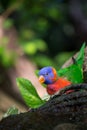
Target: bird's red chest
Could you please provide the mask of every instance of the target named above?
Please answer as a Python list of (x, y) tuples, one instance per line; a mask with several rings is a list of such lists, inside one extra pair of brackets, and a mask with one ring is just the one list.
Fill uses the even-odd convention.
[(67, 80), (62, 78), (58, 78), (58, 79), (55, 83), (51, 84), (50, 83), (47, 87), (47, 90), (48, 94), (52, 95), (56, 92), (65, 87), (71, 84), (71, 82)]

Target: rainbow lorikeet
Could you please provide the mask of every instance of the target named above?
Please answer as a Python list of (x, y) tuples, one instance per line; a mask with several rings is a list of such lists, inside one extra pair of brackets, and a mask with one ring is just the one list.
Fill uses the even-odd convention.
[(48, 94), (52, 95), (59, 90), (65, 87), (66, 86), (70, 85), (71, 83), (71, 82), (63, 78), (59, 77), (58, 76), (56, 70), (52, 67), (45, 67), (43, 68), (39, 71), (40, 78), (39, 76), (39, 79), (40, 83), (44, 83), (47, 84), (47, 87), (46, 87)]
[(46, 89), (48, 93), (48, 94), (52, 95), (56, 93), (58, 91), (67, 86), (71, 84), (78, 83), (82, 83), (83, 81), (83, 76), (82, 67), (84, 59), (84, 54), (85, 44), (82, 45), (84, 46), (82, 46), (78, 55), (76, 59), (73, 59), (76, 61), (68, 67), (61, 69), (58, 71), (56, 71), (56, 69), (52, 67), (49, 66), (47, 67), (42, 68), (39, 72), (39, 79), (40, 83), (43, 83), (47, 85), (46, 88)]

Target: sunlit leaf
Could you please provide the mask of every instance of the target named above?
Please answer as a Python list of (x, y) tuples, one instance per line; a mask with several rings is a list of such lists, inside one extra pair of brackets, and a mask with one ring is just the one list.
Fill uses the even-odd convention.
[(24, 100), (28, 106), (32, 108), (36, 108), (44, 104), (45, 102), (41, 99), (37, 93), (36, 89), (34, 87), (29, 80), (22, 78), (17, 78), (17, 84), (21, 93)]

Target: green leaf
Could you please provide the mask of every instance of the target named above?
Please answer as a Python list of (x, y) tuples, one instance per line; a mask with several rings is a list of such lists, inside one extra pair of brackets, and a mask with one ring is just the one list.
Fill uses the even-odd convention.
[(61, 77), (67, 77), (67, 79), (71, 81), (73, 83), (82, 83), (83, 82), (83, 78), (82, 69), (80, 69), (80, 67), (78, 65), (74, 64), (66, 68), (62, 69), (58, 71), (58, 75)]
[(86, 44), (85, 42), (84, 42), (80, 50), (76, 59), (77, 63), (80, 67), (82, 67), (84, 59), (84, 51)]
[(4, 115), (3, 118), (4, 118), (11, 115), (18, 114), (19, 114), (19, 110), (13, 106), (11, 107), (10, 107)]
[(82, 83), (83, 81), (83, 74), (82, 67), (84, 59), (84, 55), (85, 43), (84, 43), (81, 48), (76, 59), (76, 63), (71, 65), (70, 66), (59, 70), (58, 73), (59, 76), (65, 77), (73, 83)]
[(37, 93), (36, 89), (34, 87), (29, 80), (22, 78), (17, 78), (17, 84), (21, 93), (24, 100), (28, 106), (32, 108), (36, 108), (44, 104), (45, 102), (41, 99)]

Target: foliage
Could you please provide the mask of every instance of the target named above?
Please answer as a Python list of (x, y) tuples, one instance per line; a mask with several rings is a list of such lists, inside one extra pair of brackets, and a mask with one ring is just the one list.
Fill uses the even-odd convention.
[(83, 74), (82, 67), (84, 59), (84, 55), (85, 43), (84, 43), (80, 50), (80, 52), (79, 52), (77, 57), (75, 63), (66, 68), (62, 69), (59, 70), (58, 73), (59, 76), (67, 77), (71, 82), (72, 80), (72, 83), (82, 83), (83, 81)]
[(13, 25), (13, 20), (8, 18), (8, 19), (5, 20), (3, 24), (3, 28), (6, 29), (8, 29), (12, 27)]
[(19, 114), (19, 110), (14, 106), (12, 106), (12, 108), (11, 106), (3, 116), (3, 118), (4, 118), (10, 115)]
[[(75, 50), (75, 46), (81, 47), (80, 46), (75, 38), (76, 33), (75, 32), (75, 28), (73, 24), (71, 22), (68, 14), (69, 14), (68, 9), (69, 5), (68, 1), (62, 0), (57, 0), (53, 1), (47, 0), (36, 0), (38, 1), (32, 0), (23, 0), (19, 1), (15, 0), (14, 1), (10, 0), (7, 1), (3, 0), (0, 4), (0, 12), (3, 16), (3, 14), (7, 14), (6, 20), (3, 26), (4, 26), (5, 29), (7, 29), (13, 26), (15, 26), (18, 32), (18, 42), (24, 51), (37, 65), (39, 67), (47, 66), (48, 64), (49, 63), (55, 67), (59, 68), (64, 62), (66, 58), (66, 61), (71, 55), (71, 51)], [(44, 60), (43, 64), (37, 60), (39, 59), (39, 58)], [(68, 52), (68, 53), (66, 52), (67, 50)], [(48, 59), (48, 63), (47, 61)]]
[(40, 51), (44, 52), (47, 48), (46, 44), (43, 40), (39, 39), (35, 39), (37, 40), (33, 40), (28, 42), (24, 44), (23, 43), (23, 48), (25, 53), (30, 55), (34, 55), (38, 52), (36, 51)]
[(37, 91), (36, 91), (34, 86), (33, 86), (29, 80), (22, 78), (17, 78), (17, 84), (22, 95), (24, 100), (25, 100), (25, 102), (28, 106), (32, 108), (36, 108), (40, 106), (46, 102), (42, 100), (37, 93)]
[(57, 63), (56, 65), (55, 60), (52, 60), (50, 57), (43, 54), (37, 54), (34, 58), (33, 56), (33, 60), (38, 66), (38, 67), (42, 68), (40, 67), (49, 66), (49, 65), (52, 66), (57, 67)]
[(0, 51), (0, 58), (1, 64), (5, 67), (9, 67), (13, 65), (15, 61), (16, 57), (16, 53), (15, 52), (10, 50), (7, 48), (8, 44), (8, 38), (7, 37), (3, 37), (1, 40)]
[[(5, 14), (9, 15), (5, 18), (7, 18), (4, 24), (4, 28), (8, 29), (8, 28), (12, 27), (12, 25), (16, 27), (17, 28), (19, 41), (18, 42), (24, 51), (32, 60), (36, 62), (37, 66), (42, 67), (45, 65), (38, 62), (39, 57), (40, 59), (44, 59), (44, 62), (46, 66), (48, 65), (47, 58), (50, 64), (51, 63), (54, 67), (58, 67), (57, 63), (58, 65), (59, 63), (59, 68), (62, 64), (64, 63), (59, 60), (56, 60), (56, 56), (58, 56), (60, 51), (73, 51), (69, 49), (73, 47), (72, 43), (73, 43), (75, 47), (76, 43), (76, 40), (75, 42), (74, 39), (75, 33), (74, 28), (72, 24), (69, 20), (67, 6), (68, 8), (68, 2), (66, 2), (63, 0), (57, 0), (53, 1), (47, 0), (36, 0), (38, 1), (33, 0), (27, 1), (29, 0), (21, 0), (20, 2), (16, 0), (12, 1), (13, 0), (8, 0), (8, 2), (4, 0), (5, 1), (1, 1), (0, 7), (1, 15)], [(64, 56), (66, 60), (67, 54), (66, 57)], [(39, 56), (40, 54), (40, 58)], [(54, 62), (54, 66), (53, 64)]]
[(74, 56), (74, 52), (62, 52), (58, 54), (54, 57), (54, 62), (57, 64), (56, 68), (57, 70), (61, 68), (61, 67), (68, 59), (72, 57), (73, 54)]

